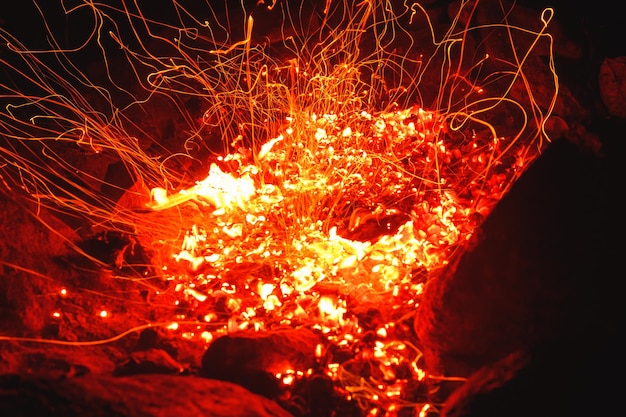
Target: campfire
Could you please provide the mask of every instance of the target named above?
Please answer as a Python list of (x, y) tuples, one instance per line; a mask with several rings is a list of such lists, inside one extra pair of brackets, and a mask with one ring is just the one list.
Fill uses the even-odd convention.
[[(466, 250), (479, 226), (550, 141), (545, 127), (556, 101), (558, 82), (552, 64), (551, 8), (537, 13), (533, 27), (522, 27), (508, 20), (515, 10), (502, 8), (487, 23), (480, 2), (460, 2), (443, 11), (418, 2), (351, 1), (289, 2), (277, 0), (208, 6), (172, 1), (157, 8), (146, 2), (90, 2), (35, 4), (45, 37), (24, 41), (1, 28), (2, 62), (11, 80), (1, 84), (3, 105), (0, 115), (0, 176), (3, 194), (22, 202), (53, 235), (60, 221), (74, 232), (60, 240), (69, 249), (55, 274), (5, 258), (1, 266), (27, 275), (48, 295), (32, 313), (20, 313), (0, 338), (21, 345), (112, 348), (118, 376), (135, 373), (150, 360), (136, 352), (176, 347), (179, 357), (174, 360), (170, 349), (158, 362), (161, 371), (230, 381), (269, 398), (294, 415), (423, 416), (439, 414), (438, 384), (458, 377), (430, 371), (413, 326), (424, 288)], [(544, 83), (539, 87), (529, 80), (525, 70), (540, 58), (547, 63)], [(66, 20), (68, 29), (61, 29), (53, 13)], [(83, 32), (73, 34), (80, 21)]]

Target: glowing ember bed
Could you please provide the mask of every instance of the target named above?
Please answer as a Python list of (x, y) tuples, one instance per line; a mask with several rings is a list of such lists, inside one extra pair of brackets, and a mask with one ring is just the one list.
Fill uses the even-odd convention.
[[(3, 205), (30, 230), (45, 234), (33, 253), (41, 258), (33, 264), (20, 250), (26, 240), (14, 240), (0, 263), (7, 277), (2, 286), (12, 319), (3, 324), (1, 340), (18, 358), (2, 371), (14, 371), (34, 358), (25, 349), (44, 346), (66, 366), (63, 377), (92, 372), (84, 386), (71, 377), (64, 390), (98, 389), (120, 378), (131, 393), (152, 373), (155, 386), (166, 387), (184, 378), (190, 398), (208, 390), (223, 398), (246, 397), (250, 415), (426, 416), (440, 414), (443, 383), (464, 381), (459, 375), (440, 373), (425, 355), (414, 324), (425, 288), (459, 261), (494, 208), (551, 142), (549, 132), (562, 133), (564, 120), (552, 117), (559, 86), (553, 63), (552, 10), (520, 9), (493, 2), (421, 3), (340, 0), (289, 2), (279, 0), (223, 5), (176, 2), (124, 2), (37, 4), (24, 13), (34, 13), (33, 37), (23, 39), (0, 27), (2, 65), (9, 81), (1, 81), (0, 172)], [(37, 300), (31, 310), (19, 301), (22, 280), (32, 283), (23, 300)], [(161, 415), (144, 404), (138, 415)], [(46, 361), (30, 367), (61, 371)], [(199, 398), (190, 412), (206, 413)], [(84, 349), (82, 357), (71, 359), (71, 349)]]

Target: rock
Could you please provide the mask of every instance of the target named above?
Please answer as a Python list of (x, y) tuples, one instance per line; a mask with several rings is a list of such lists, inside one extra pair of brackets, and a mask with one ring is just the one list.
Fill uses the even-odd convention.
[(440, 417), (495, 417), (499, 416), (518, 417), (532, 416), (541, 417), (550, 417), (582, 415), (611, 415), (621, 407), (619, 387), (611, 382), (613, 373), (624, 369), (624, 361), (619, 359), (624, 348), (623, 343), (618, 345), (597, 330), (587, 333), (585, 338), (576, 337), (543, 343), (530, 354), (523, 351), (516, 352), (493, 364), (487, 365), (471, 376), (464, 384), (447, 399), (441, 410)]
[(155, 353), (163, 359), (155, 361), (164, 365), (167, 369), (176, 370), (176, 373), (181, 372), (186, 373), (188, 372), (195, 373), (200, 365), (202, 357), (206, 350), (206, 346), (202, 343), (198, 343), (182, 338), (178, 335), (171, 333), (168, 329), (159, 327), (152, 327), (143, 330), (140, 334), (136, 344), (133, 348), (133, 352), (130, 355), (131, 360), (137, 360), (136, 352), (140, 358), (153, 359), (151, 354)]
[(148, 349), (131, 353), (130, 358), (124, 363), (116, 368), (114, 372), (114, 376), (122, 376), (142, 374), (178, 374), (184, 372), (184, 367), (163, 350), (159, 349)]
[(30, 331), (41, 332), (49, 323), (50, 311), (54, 309), (55, 300), (51, 297), (43, 297), (40, 295), (58, 292), (60, 286), (53, 277), (66, 273), (56, 260), (69, 252), (69, 246), (76, 243), (79, 239), (76, 233), (44, 207), (38, 207), (34, 204), (21, 200), (17, 196), (8, 197), (0, 191), (0, 232), (2, 236), (0, 240), (0, 311), (0, 330), (15, 335), (24, 335)]
[(146, 375), (119, 377), (89, 375), (64, 379), (40, 379), (28, 376), (4, 375), (0, 377), (0, 415), (6, 417), (37, 416), (60, 417), (81, 417), (86, 415), (94, 417), (183, 417), (187, 416), (238, 417), (290, 417), (289, 413), (272, 401), (250, 392), (235, 384), (202, 378), (165, 375)]
[(480, 403), (481, 399), (490, 396), (495, 396), (495, 392), (502, 389), (513, 380), (518, 377), (521, 370), (527, 367), (530, 360), (527, 354), (523, 351), (517, 351), (492, 364), (487, 365), (477, 371), (458, 389), (452, 393), (445, 403), (441, 411), (440, 417), (456, 417), (465, 416), (474, 412), (473, 408), (477, 408), (477, 404)]
[(316, 362), (315, 350), (321, 339), (318, 335), (306, 329), (284, 329), (265, 333), (257, 332), (239, 332), (216, 339), (209, 347), (202, 359), (202, 366), (200, 374), (205, 377), (223, 380), (237, 383), (256, 393), (272, 398), (279, 394), (278, 382), (275, 376), (278, 373), (284, 373), (288, 370), (299, 371), (305, 371), (315, 366)]
[(110, 374), (115, 368), (115, 363), (121, 360), (124, 353), (119, 351), (119, 346), (104, 345), (88, 346), (72, 346), (50, 345), (31, 343), (19, 343), (15, 341), (5, 340), (0, 335), (0, 374), (36, 374), (41, 377), (66, 377), (72, 375), (80, 375), (88, 373), (105, 373)]
[[(571, 143), (561, 140), (550, 145), (547, 150), (523, 175), (496, 207), (474, 237), (473, 245), (439, 278), (426, 284), (421, 306), (416, 316), (415, 327), (431, 372), (454, 376), (468, 377), (482, 367), (493, 363), (520, 349), (529, 352), (547, 340), (586, 338), (585, 334), (597, 328), (607, 329), (604, 333), (616, 334), (619, 304), (614, 270), (619, 270), (620, 249), (613, 243), (611, 236), (624, 236), (624, 221), (616, 213), (622, 209), (614, 190), (619, 189), (619, 171), (613, 160), (585, 154)], [(566, 347), (575, 351), (576, 345)]]
[(598, 80), (601, 98), (609, 114), (616, 117), (622, 118), (626, 118), (626, 56), (611, 58), (605, 58), (601, 64), (598, 76)]
[(118, 202), (122, 196), (126, 195), (128, 190), (138, 182), (131, 173), (123, 161), (116, 161), (108, 164), (100, 190), (101, 194), (112, 201)]
[[(516, 47), (520, 51), (526, 50), (536, 36), (526, 31), (538, 33), (543, 29), (544, 19), (552, 18), (547, 28), (547, 32), (552, 36), (553, 46), (548, 45), (547, 39), (538, 46), (540, 55), (547, 56), (551, 53), (572, 60), (578, 60), (582, 58), (583, 52), (579, 44), (568, 37), (560, 18), (562, 11), (558, 8), (554, 8), (553, 13), (544, 13), (548, 6), (526, 4), (522, 1), (496, 0), (477, 0), (465, 1), (452, 1), (448, 3), (447, 12), (450, 21), (454, 20), (458, 15), (460, 24), (481, 26), (489, 32), (493, 29), (494, 25), (503, 24), (510, 30), (509, 34), (514, 42)], [(500, 53), (510, 50), (508, 43), (512, 40), (507, 36), (485, 36), (483, 31), (482, 39), (487, 45), (487, 50)], [(523, 31), (515, 30), (522, 27)]]

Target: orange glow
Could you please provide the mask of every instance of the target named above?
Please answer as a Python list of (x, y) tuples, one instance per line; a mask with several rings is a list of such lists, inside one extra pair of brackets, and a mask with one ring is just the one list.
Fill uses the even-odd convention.
[[(240, 332), (269, 332), (283, 327), (306, 328), (318, 333), (323, 341), (314, 347), (315, 369), (288, 369), (274, 374), (285, 390), (293, 389), (300, 378), (317, 373), (330, 377), (336, 390), (361, 408), (364, 416), (397, 415), (407, 402), (422, 417), (435, 411), (429, 404), (405, 398), (408, 378), (422, 383), (428, 376), (410, 326), (427, 282), (438, 277), (448, 264), (466, 248), (466, 242), (508, 189), (540, 153), (547, 138), (544, 127), (557, 97), (558, 77), (541, 89), (543, 103), (524, 73), (537, 42), (552, 46), (546, 27), (552, 15), (549, 8), (537, 20), (544, 25), (536, 31), (509, 25), (506, 18), (472, 28), (473, 2), (460, 2), (460, 10), (444, 35), (430, 21), (429, 10), (417, 2), (326, 0), (323, 11), (312, 12), (303, 1), (297, 15), (311, 15), (314, 25), (293, 21), (292, 2), (257, 2), (258, 9), (275, 10), (286, 19), (265, 39), (256, 39), (253, 14), (231, 1), (241, 22), (221, 22), (216, 11), (208, 9), (209, 22), (198, 21), (176, 1), (171, 2), (180, 13), (168, 23), (145, 18), (138, 2), (128, 2), (129, 9), (85, 1), (65, 14), (89, 10), (97, 23), (123, 21), (133, 30), (97, 25), (86, 44), (101, 52), (103, 80), (94, 81), (66, 62), (77, 50), (63, 51), (49, 32), (50, 49), (31, 51), (0, 27), (0, 40), (21, 63), (13, 65), (0, 55), (4, 70), (31, 83), (38, 96), (32, 96), (7, 83), (0, 91), (11, 103), (0, 110), (0, 126), (11, 146), (0, 146), (0, 186), (43, 207), (83, 219), (96, 231), (126, 233), (131, 239), (112, 264), (95, 259), (97, 266), (144, 293), (146, 315), (139, 327), (155, 320), (173, 336), (205, 347), (222, 335)], [(516, 58), (484, 53), (480, 44), (469, 54), (463, 45), (479, 29), (510, 42)], [(134, 183), (123, 187), (88, 169), (105, 157), (122, 163)], [(57, 303), (51, 317), (60, 319), (70, 299), (86, 292), (61, 282), (49, 291)], [(104, 329), (121, 316), (120, 310), (109, 303), (97, 313)], [(106, 188), (121, 192), (122, 198), (105, 195)], [(513, 34), (526, 37), (529, 42), (513, 43)], [(172, 133), (160, 126), (172, 121)], [(67, 149), (76, 154), (64, 160)], [(56, 63), (49, 67), (42, 55)], [(132, 255), (145, 253), (140, 262)]]
[(285, 385), (292, 385), (295, 380), (295, 379), (294, 375), (287, 375), (282, 378), (282, 383)]
[(248, 199), (255, 194), (255, 187), (253, 182), (248, 176), (237, 178), (231, 174), (225, 173), (215, 164), (211, 164), (209, 175), (203, 180), (197, 182), (195, 186), (189, 189), (181, 191), (173, 196), (167, 196), (166, 191), (160, 188), (153, 189), (151, 194), (154, 201), (147, 205), (154, 210), (164, 210), (192, 200), (205, 204), (209, 204), (218, 212), (227, 210), (231, 210), (235, 207), (244, 208)]
[(206, 331), (205, 331), (201, 333), (201, 337), (204, 342), (208, 344), (209, 343), (213, 340), (213, 336), (210, 332)]
[(424, 404), (421, 409), (418, 416), (421, 417), (426, 417), (426, 416), (428, 412), (431, 408), (431, 405), (429, 404)]
[(321, 358), (323, 353), (323, 345), (319, 344), (316, 345), (315, 353), (315, 357), (317, 358)]

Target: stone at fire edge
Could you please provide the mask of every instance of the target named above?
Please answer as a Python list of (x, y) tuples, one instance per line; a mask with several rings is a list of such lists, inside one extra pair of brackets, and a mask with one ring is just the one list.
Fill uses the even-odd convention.
[(551, 145), (495, 208), (477, 234), (475, 246), (442, 276), (427, 285), (415, 323), (416, 330), (432, 372), (470, 378), (466, 383), (441, 383), (442, 399), (458, 388), (447, 400), (442, 412), (442, 417), (497, 416), (523, 416), (600, 415), (599, 410), (608, 411), (617, 406), (617, 391), (610, 381), (620, 372), (623, 341), (617, 336), (622, 331), (620, 294), (621, 248), (613, 237), (624, 237), (624, 221), (615, 191), (620, 187), (617, 175), (624, 170), (617, 167), (615, 158), (594, 156), (563, 139)]

